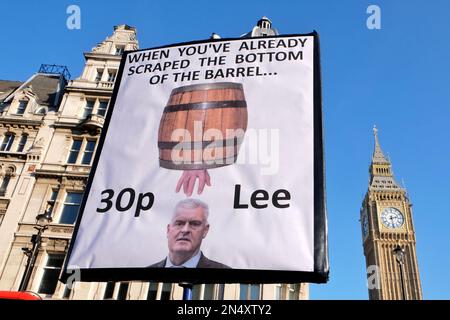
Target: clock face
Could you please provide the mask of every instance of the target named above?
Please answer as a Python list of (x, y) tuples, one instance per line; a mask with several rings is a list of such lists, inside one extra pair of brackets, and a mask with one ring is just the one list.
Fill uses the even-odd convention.
[(381, 216), (382, 222), (385, 227), (392, 229), (396, 228), (400, 228), (404, 223), (404, 217), (402, 213), (398, 210), (394, 208), (390, 207), (392, 208), (387, 208), (382, 211)]

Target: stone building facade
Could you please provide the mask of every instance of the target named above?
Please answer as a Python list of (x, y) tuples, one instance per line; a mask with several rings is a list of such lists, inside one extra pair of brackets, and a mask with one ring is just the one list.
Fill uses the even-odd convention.
[[(68, 82), (62, 74), (38, 73), (25, 82), (0, 81), (0, 101), (1, 105), (0, 134), (0, 290), (18, 290), (27, 260), (22, 248), (31, 246), (31, 237), (37, 232), (34, 228), (37, 214), (50, 209), (53, 221), (43, 235), (43, 239), (29, 285), (27, 289), (38, 293), (46, 299), (182, 299), (182, 288), (176, 284), (139, 282), (107, 283), (77, 283), (72, 290), (57, 280), (72, 236), (74, 225), (107, 111), (122, 53), (126, 50), (134, 50), (138, 48), (135, 28), (125, 25), (114, 27), (114, 33), (96, 46), (91, 52), (84, 53), (85, 65), (81, 76)], [(216, 285), (195, 285), (193, 294), (195, 299), (308, 299), (308, 286), (304, 284), (274, 284), (256, 285), (238, 284)]]

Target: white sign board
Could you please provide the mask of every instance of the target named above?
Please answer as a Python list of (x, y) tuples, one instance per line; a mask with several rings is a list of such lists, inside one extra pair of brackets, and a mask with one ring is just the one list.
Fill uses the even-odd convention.
[(326, 217), (324, 208), (322, 140), (320, 92), (320, 73), (318, 69), (317, 34), (304, 35), (204, 41), (126, 53), (123, 59), (101, 142), (94, 164), (66, 267), (70, 269), (81, 268), (86, 280), (114, 279), (119, 280), (138, 278), (183, 280), (183, 273), (189, 278), (236, 281), (249, 278), (250, 271), (276, 271), (299, 280), (324, 282), (328, 272), (326, 246)]

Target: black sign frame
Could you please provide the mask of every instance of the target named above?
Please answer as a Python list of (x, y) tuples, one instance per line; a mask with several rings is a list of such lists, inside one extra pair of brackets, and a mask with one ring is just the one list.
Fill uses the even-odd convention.
[(244, 38), (233, 38), (213, 39), (180, 43), (157, 47), (124, 52), (121, 61), (110, 103), (86, 188), (80, 208), (71, 242), (61, 275), (60, 280), (65, 283), (72, 278), (78, 281), (95, 282), (118, 281), (185, 282), (194, 284), (203, 283), (300, 283), (304, 282), (317, 283), (327, 283), (329, 276), (328, 241), (325, 183), (325, 172), (323, 134), (321, 66), (320, 61), (319, 34), (315, 31), (308, 34), (294, 34), (275, 36), (250, 38), (251, 40), (290, 37), (299, 37), (312, 36), (314, 40), (314, 64), (313, 68), (314, 88), (313, 114), (314, 136), (314, 272), (294, 271), (261, 270), (239, 269), (181, 268), (96, 268), (73, 270), (67, 268), (68, 261), (73, 248), (80, 224), (104, 143), (113, 112), (126, 62), (127, 56), (136, 52), (181, 46), (217, 42), (242, 41)]

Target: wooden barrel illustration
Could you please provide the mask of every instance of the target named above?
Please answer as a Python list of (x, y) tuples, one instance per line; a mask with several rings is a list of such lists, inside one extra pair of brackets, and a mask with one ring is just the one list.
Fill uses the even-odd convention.
[(180, 87), (173, 89), (163, 113), (160, 123), (158, 135), (158, 141), (160, 164), (163, 168), (179, 170), (209, 169), (233, 164), (236, 160), (247, 126), (247, 107), (242, 84), (230, 82), (199, 84)]

